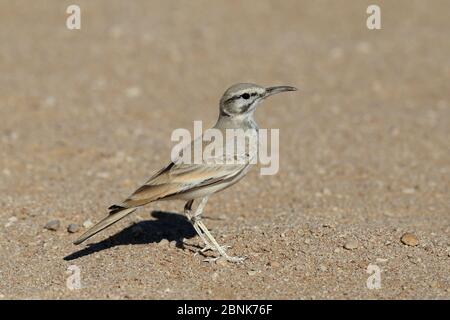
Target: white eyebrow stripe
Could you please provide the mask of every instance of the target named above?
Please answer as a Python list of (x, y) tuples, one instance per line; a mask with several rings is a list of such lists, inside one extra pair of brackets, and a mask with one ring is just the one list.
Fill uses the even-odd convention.
[(253, 88), (250, 89), (252, 90), (247, 89), (243, 89), (234, 93), (235, 96), (244, 94), (245, 93), (251, 94), (254, 93), (261, 94), (265, 91), (263, 89)]

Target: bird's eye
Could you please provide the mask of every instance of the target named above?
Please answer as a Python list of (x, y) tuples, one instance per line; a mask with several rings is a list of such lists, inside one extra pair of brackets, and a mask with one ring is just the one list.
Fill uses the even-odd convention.
[(247, 93), (245, 93), (240, 96), (245, 99), (249, 99), (250, 97), (251, 96)]

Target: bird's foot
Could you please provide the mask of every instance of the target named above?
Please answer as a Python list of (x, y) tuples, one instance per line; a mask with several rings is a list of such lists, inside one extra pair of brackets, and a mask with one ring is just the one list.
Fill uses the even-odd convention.
[(217, 250), (216, 247), (213, 246), (209, 244), (206, 244), (203, 248), (197, 251), (194, 255), (195, 256), (199, 254), (199, 253), (203, 253), (210, 250), (213, 251), (221, 251), (225, 252), (228, 249), (232, 247), (228, 245), (220, 246), (221, 250)]
[(220, 259), (223, 258), (227, 261), (229, 262), (236, 263), (242, 263), (245, 259), (246, 261), (247, 257), (231, 256), (230, 256), (226, 254), (216, 257), (210, 257), (203, 260), (203, 261), (208, 262), (215, 262)]
[[(210, 250), (213, 251), (217, 251), (217, 250), (214, 246), (208, 245), (205, 246), (205, 247), (200, 250), (201, 253), (202, 251), (202, 253)], [(232, 247), (233, 246), (227, 245), (225, 245), (220, 247), (224, 252), (228, 249)]]

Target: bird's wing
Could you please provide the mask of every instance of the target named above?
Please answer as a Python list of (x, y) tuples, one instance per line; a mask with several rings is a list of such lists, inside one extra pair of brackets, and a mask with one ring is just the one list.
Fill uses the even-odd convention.
[[(216, 148), (214, 154), (202, 158), (202, 162), (198, 164), (194, 163), (184, 163), (180, 157), (176, 159), (154, 175), (143, 185), (139, 188), (121, 204), (117, 206), (129, 208), (143, 205), (152, 201), (165, 198), (170, 196), (224, 181), (232, 178), (239, 174), (250, 164), (243, 159), (238, 159), (234, 153), (227, 153), (227, 149), (225, 145), (223, 148), (219, 147)], [(185, 149), (192, 148), (194, 142), (191, 142)]]
[(150, 202), (192, 189), (205, 187), (215, 183), (221, 183), (236, 176), (248, 166), (244, 165), (212, 165), (208, 166), (202, 165), (188, 165), (171, 163), (166, 167), (155, 175), (145, 184), (138, 189), (127, 199), (122, 203), (118, 205), (114, 205), (110, 207), (110, 214), (97, 224), (87, 231), (78, 239), (73, 243), (79, 244), (114, 223), (136, 210), (136, 207), (143, 205)]
[(135, 191), (121, 206), (133, 207), (145, 204), (149, 202), (191, 190), (211, 185), (234, 177), (247, 167), (245, 164), (229, 164), (215, 165), (193, 164), (183, 164), (179, 165), (168, 166), (166, 170), (161, 172), (158, 176), (155, 176), (145, 184)]

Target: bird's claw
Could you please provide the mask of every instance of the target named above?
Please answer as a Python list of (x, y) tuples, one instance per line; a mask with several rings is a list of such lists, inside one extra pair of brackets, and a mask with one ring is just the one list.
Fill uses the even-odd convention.
[[(210, 250), (213, 251), (218, 251), (215, 247), (208, 244), (206, 246), (201, 249), (197, 251), (194, 255), (195, 256), (199, 254), (199, 253), (203, 253)], [(220, 247), (224, 252), (228, 249), (232, 247), (228, 245), (225, 245)]]
[[(209, 250), (214, 251), (218, 250), (216, 248), (210, 245), (208, 245), (206, 246), (199, 251), (203, 253)], [(221, 249), (225, 251), (233, 246), (228, 245), (224, 245), (220, 247), (222, 248)]]
[(222, 258), (224, 258), (226, 261), (234, 263), (242, 263), (245, 259), (246, 261), (247, 257), (231, 256), (225, 255), (220, 255), (222, 256), (205, 258), (203, 261), (213, 263), (211, 262), (215, 262), (218, 260)]

